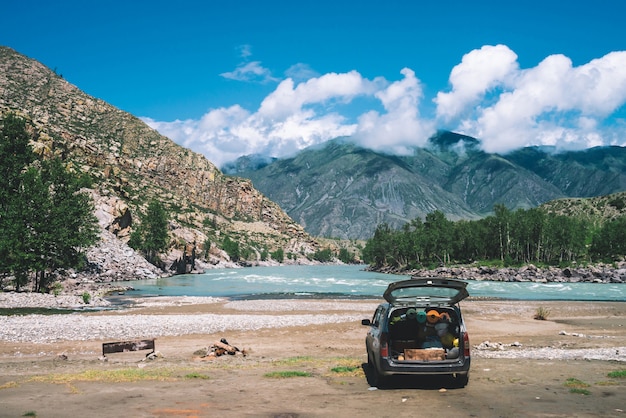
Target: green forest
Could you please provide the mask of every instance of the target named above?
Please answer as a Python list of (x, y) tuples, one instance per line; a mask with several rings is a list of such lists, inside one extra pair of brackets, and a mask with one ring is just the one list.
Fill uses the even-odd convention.
[(82, 187), (89, 185), (89, 179), (75, 174), (58, 158), (40, 159), (33, 151), (30, 142), (38, 133), (21, 118), (12, 114), (7, 114), (0, 121), (0, 284), (8, 277), (12, 277), (17, 291), (28, 283), (34, 282), (33, 290), (39, 292), (49, 291), (54, 279), (52, 272), (66, 268), (83, 267), (86, 262), (83, 250), (98, 240), (98, 227), (91, 198), (88, 194), (81, 192)]
[[(493, 215), (479, 220), (449, 221), (441, 211), (430, 212), (423, 220), (418, 218), (406, 224), (398, 231), (385, 224), (378, 225), (373, 238), (367, 241), (363, 253), (364, 261), (376, 269), (391, 268), (399, 271), (417, 268), (430, 268), (442, 265), (494, 261), (505, 266), (517, 266), (529, 263), (544, 265), (566, 266), (575, 263), (609, 262), (622, 259), (626, 254), (626, 215), (597, 224), (583, 218), (552, 213), (539, 208), (510, 210), (503, 205), (495, 205)], [(620, 206), (625, 202), (614, 202)]]

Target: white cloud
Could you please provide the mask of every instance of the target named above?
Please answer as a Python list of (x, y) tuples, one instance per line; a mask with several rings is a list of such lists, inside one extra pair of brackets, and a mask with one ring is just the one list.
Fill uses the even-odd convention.
[[(626, 52), (614, 52), (578, 67), (573, 67), (570, 59), (562, 55), (553, 55), (546, 58), (535, 67), (528, 69), (517, 69), (517, 64), (509, 63), (507, 72), (502, 72), (489, 83), (483, 84), (499, 91), (489, 102), (486, 97), (486, 89), (475, 89), (473, 94), (459, 94), (460, 99), (454, 112), (448, 110), (452, 108), (448, 100), (460, 91), (453, 88), (452, 93), (439, 93), (438, 98), (446, 98), (439, 102), (438, 115), (466, 114), (465, 118), (459, 122), (455, 130), (479, 138), (485, 151), (505, 153), (520, 147), (534, 145), (552, 145), (563, 149), (583, 148), (616, 142), (614, 137), (607, 138), (601, 130), (601, 122), (626, 102)], [(465, 85), (473, 78), (469, 75), (467, 80), (457, 81), (454, 85)], [(472, 100), (462, 100), (468, 97)]]
[[(404, 152), (410, 147), (422, 145), (432, 132), (432, 122), (420, 121), (417, 107), (422, 95), (422, 88), (413, 71), (405, 68), (402, 72), (404, 78), (391, 84), (380, 78), (373, 80), (364, 79), (356, 70), (346, 73), (329, 73), (297, 84), (290, 78), (283, 81), (264, 99), (256, 112), (250, 112), (238, 106), (210, 110), (199, 120), (160, 122), (149, 119), (143, 119), (152, 127), (181, 144), (205, 155), (218, 166), (242, 155), (258, 153), (281, 157), (292, 154), (301, 149), (341, 136), (353, 136), (364, 145), (391, 153)], [(349, 120), (337, 111), (327, 111), (331, 102), (336, 109), (349, 105), (358, 95), (378, 99), (385, 109), (385, 113), (369, 112), (358, 118), (358, 123)]]
[(281, 82), (274, 92), (270, 93), (262, 102), (258, 112), (266, 118), (283, 118), (309, 104), (326, 103), (333, 100), (349, 103), (355, 96), (373, 94), (376, 90), (376, 83), (363, 78), (355, 70), (348, 73), (329, 73), (317, 78), (312, 78), (297, 85), (289, 78)]
[(259, 61), (248, 62), (240, 64), (234, 71), (221, 73), (220, 76), (237, 81), (255, 82), (261, 82), (278, 81), (278, 79), (274, 78), (269, 70), (263, 67)]
[[(263, 99), (256, 110), (245, 109), (238, 105), (210, 110), (199, 120), (165, 122), (143, 119), (151, 126), (180, 144), (203, 154), (218, 166), (245, 154), (259, 153), (277, 157), (287, 156), (305, 147), (317, 144), (339, 136), (350, 136), (361, 145), (384, 152), (404, 154), (424, 145), (437, 128), (445, 128), (478, 138), (487, 152), (503, 152), (529, 145), (553, 145), (559, 148), (581, 148), (599, 145), (626, 145), (623, 120), (618, 120), (612, 125), (606, 121), (626, 103), (626, 51), (612, 53), (575, 68), (570, 59), (562, 55), (549, 56), (533, 68), (521, 69), (517, 61), (517, 55), (505, 45), (483, 47), (466, 54), (450, 74), (450, 91), (438, 93), (434, 100), (425, 100), (423, 87), (413, 70), (406, 68), (401, 71), (402, 78), (391, 82), (381, 77), (369, 80), (356, 71), (318, 75), (306, 64), (297, 64), (286, 71), (290, 77), (281, 81), (277, 80), (257, 61), (241, 64), (235, 71), (221, 75), (227, 78), (243, 81), (279, 81), (275, 89)], [(423, 106), (434, 102), (436, 117), (425, 118), (420, 111)], [(377, 105), (376, 110), (357, 108), (357, 102)], [(250, 47), (245, 46), (240, 50), (243, 58), (250, 56)]]
[(478, 50), (474, 50), (464, 56), (461, 63), (457, 65), (452, 69), (449, 79), (453, 91), (447, 93), (439, 92), (435, 100), (437, 104), (437, 116), (445, 120), (450, 120), (458, 116), (469, 107), (480, 101), (489, 90), (499, 85), (506, 84), (508, 79), (514, 75), (518, 68), (517, 63), (517, 55), (506, 46), (502, 45), (495, 46), (484, 46)]
[(405, 78), (390, 84), (387, 88), (377, 91), (375, 95), (381, 102), (386, 112), (384, 114), (374, 111), (367, 112), (359, 118), (359, 125), (354, 137), (363, 146), (376, 150), (394, 154), (405, 154), (410, 153), (412, 148), (424, 146), (429, 138), (436, 130), (433, 121), (420, 119), (418, 104), (423, 95), (422, 86), (412, 70), (406, 68), (401, 71)]
[(321, 75), (318, 73), (308, 65), (303, 63), (297, 63), (288, 68), (285, 72), (285, 75), (289, 78), (293, 79), (294, 81), (299, 82), (314, 78)]
[(238, 46), (237, 50), (239, 51), (240, 56), (244, 59), (245, 59), (252, 55), (252, 53), (251, 49), (252, 49), (251, 45), (247, 44), (242, 45)]

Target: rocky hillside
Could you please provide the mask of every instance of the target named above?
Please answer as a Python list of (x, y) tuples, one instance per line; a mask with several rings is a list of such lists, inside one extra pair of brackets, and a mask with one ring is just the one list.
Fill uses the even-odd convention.
[(227, 261), (228, 257), (219, 248), (226, 235), (254, 255), (283, 248), (285, 254), (300, 256), (317, 250), (318, 243), (275, 204), (254, 188), (249, 180), (225, 176), (205, 157), (182, 147), (150, 128), (137, 118), (83, 92), (43, 65), (6, 47), (0, 47), (0, 113), (14, 112), (30, 120), (41, 134), (34, 146), (38, 154), (44, 157), (60, 156), (71, 169), (88, 173), (95, 182), (94, 196), (100, 225), (123, 243), (151, 199), (156, 197), (165, 205), (171, 217), (171, 258), (175, 258), (195, 245), (197, 254), (211, 264)]
[(256, 187), (279, 205), (312, 235), (346, 239), (355, 238), (366, 239), (371, 237), (376, 226), (384, 221), (396, 229), (418, 217), (424, 219), (425, 215), (439, 209), (451, 220), (480, 218), (490, 214), (495, 204), (503, 204), (511, 209), (535, 207), (546, 202), (567, 197), (593, 197), (626, 190), (626, 147), (597, 148), (576, 152), (555, 153), (547, 148), (525, 148), (507, 155), (488, 154), (479, 150), (477, 139), (449, 132), (442, 132), (431, 139), (429, 148), (416, 149), (412, 156), (391, 156), (355, 146), (347, 137), (304, 150), (294, 157), (262, 163), (259, 157), (230, 165), (229, 171), (252, 180)]
[(566, 198), (554, 200), (540, 205), (544, 210), (562, 215), (575, 217), (580, 219), (584, 219), (598, 226), (605, 221), (614, 219), (626, 215), (626, 192), (619, 192), (608, 195), (589, 198)]

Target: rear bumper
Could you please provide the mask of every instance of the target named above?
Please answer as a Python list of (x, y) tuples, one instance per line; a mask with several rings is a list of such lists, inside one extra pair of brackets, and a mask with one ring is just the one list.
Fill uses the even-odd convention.
[(448, 362), (409, 362), (407, 361), (397, 362), (387, 358), (380, 358), (379, 369), (380, 373), (387, 376), (392, 375), (439, 375), (466, 374), (469, 372), (471, 360), (470, 358), (464, 358), (460, 361)]

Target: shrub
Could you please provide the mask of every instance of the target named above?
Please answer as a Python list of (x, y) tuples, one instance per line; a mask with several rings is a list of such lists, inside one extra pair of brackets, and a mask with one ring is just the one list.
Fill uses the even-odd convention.
[(55, 297), (59, 295), (62, 292), (63, 288), (62, 284), (59, 282), (55, 282), (52, 288), (52, 291)]
[(83, 302), (86, 304), (89, 304), (91, 300), (91, 296), (88, 292), (84, 292), (82, 295)]
[(344, 263), (349, 264), (351, 264), (355, 262), (355, 257), (345, 248), (341, 248), (339, 252), (338, 258)]
[(608, 377), (613, 378), (626, 378), (626, 369), (622, 370), (618, 370), (614, 371), (608, 373)]
[(281, 248), (280, 248), (275, 251), (270, 253), (271, 258), (276, 261), (280, 263), (282, 263), (284, 260), (284, 250)]
[(328, 248), (316, 251), (313, 255), (313, 259), (320, 262), (330, 262), (332, 259), (332, 251)]
[(539, 306), (537, 309), (534, 316), (534, 319), (539, 320), (547, 320), (547, 319), (550, 314), (550, 310), (547, 308)]

